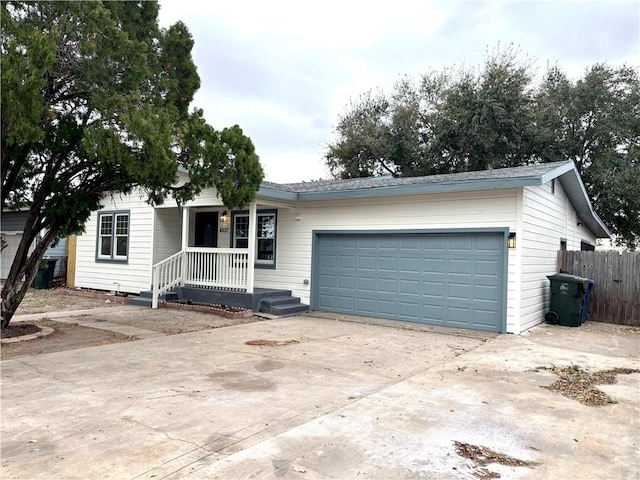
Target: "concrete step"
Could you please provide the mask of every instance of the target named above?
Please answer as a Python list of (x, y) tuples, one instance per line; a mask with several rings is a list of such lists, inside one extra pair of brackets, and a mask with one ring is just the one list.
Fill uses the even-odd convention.
[(276, 306), (268, 307), (261, 307), (260, 312), (281, 316), (290, 316), (308, 312), (309, 310), (309, 305), (301, 304), (299, 301), (295, 303), (281, 304)]
[(130, 297), (130, 305), (137, 306), (139, 306), (151, 308), (152, 306), (152, 298), (150, 297), (144, 297), (141, 296), (137, 297)]
[[(162, 300), (178, 300), (178, 294), (174, 291), (168, 291), (159, 297)], [(138, 298), (141, 299), (148, 299), (150, 303), (152, 298), (153, 293), (151, 289), (146, 291), (141, 291)]]
[(261, 302), (261, 308), (270, 308), (281, 305), (292, 304), (300, 304), (300, 297), (296, 297), (290, 296), (277, 296), (264, 298)]

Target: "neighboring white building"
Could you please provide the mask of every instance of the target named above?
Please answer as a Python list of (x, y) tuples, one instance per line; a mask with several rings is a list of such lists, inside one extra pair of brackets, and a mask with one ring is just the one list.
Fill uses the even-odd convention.
[(181, 208), (169, 203), (153, 209), (138, 195), (106, 197), (103, 210), (93, 213), (77, 243), (76, 286), (138, 294), (155, 286), (157, 291), (187, 285), (226, 290), (286, 289), (316, 310), (489, 331), (518, 333), (542, 322), (549, 303), (549, 283), (546, 276), (556, 272), (557, 250), (593, 248), (597, 238), (609, 237), (609, 231), (594, 212), (573, 162), (411, 178), (369, 178), (289, 184), (263, 183), (254, 202), (244, 211), (227, 211), (213, 189)]
[(614, 238), (598, 238), (595, 248), (596, 251), (602, 251), (606, 252), (610, 251), (621, 252), (626, 252), (630, 250), (627, 247), (618, 245), (616, 245)]

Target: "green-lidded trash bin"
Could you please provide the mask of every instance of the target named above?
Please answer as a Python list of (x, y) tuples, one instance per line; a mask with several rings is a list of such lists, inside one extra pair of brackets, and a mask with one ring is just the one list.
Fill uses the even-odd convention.
[(589, 291), (590, 283), (590, 279), (564, 273), (558, 273), (547, 277), (551, 282), (551, 301), (550, 310), (545, 316), (545, 320), (549, 323), (556, 323), (563, 326), (579, 327), (583, 322), (583, 310), (585, 303), (585, 295)]
[(35, 277), (33, 283), (33, 288), (38, 289), (48, 289), (53, 281), (54, 276), (54, 272), (57, 260), (44, 260), (41, 264)]

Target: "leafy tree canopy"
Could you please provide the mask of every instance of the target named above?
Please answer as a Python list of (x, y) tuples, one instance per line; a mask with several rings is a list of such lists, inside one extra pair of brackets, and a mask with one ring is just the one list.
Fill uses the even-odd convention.
[(640, 239), (640, 76), (637, 68), (626, 66), (616, 68), (602, 64), (591, 66), (582, 78), (572, 82), (558, 66), (549, 68), (540, 82), (536, 82), (531, 62), (512, 48), (489, 54), (479, 69), (448, 69), (428, 72), (417, 79), (402, 78), (391, 93), (368, 92), (352, 102), (337, 122), (335, 140), (327, 146), (326, 162), (335, 178), (347, 178), (376, 175), (411, 176), (479, 170), (565, 160), (574, 161), (584, 181), (597, 213), (610, 228), (620, 243), (635, 249)]
[[(167, 29), (158, 28), (158, 2), (75, 1), (71, 2), (2, 2), (1, 89), (2, 210), (19, 207), (28, 209), (28, 216), (21, 243), (2, 292), (2, 326), (7, 325), (37, 270), (42, 255), (52, 241), (80, 231), (91, 212), (98, 209), (106, 192), (130, 192), (136, 187), (145, 191), (150, 203), (160, 203), (170, 196), (182, 204), (204, 189), (214, 185), (228, 208), (240, 207), (253, 200), (264, 174), (251, 141), (237, 125), (219, 132), (205, 122), (202, 110), (188, 110), (200, 83), (191, 55), (193, 40), (186, 26), (179, 22)], [(189, 181), (176, 187), (178, 168), (188, 172)], [(43, 228), (46, 233), (31, 256), (27, 251)]]

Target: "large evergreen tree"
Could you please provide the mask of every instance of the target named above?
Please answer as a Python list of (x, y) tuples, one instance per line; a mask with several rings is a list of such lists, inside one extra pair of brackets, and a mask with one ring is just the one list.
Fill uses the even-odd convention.
[[(167, 29), (158, 28), (158, 2), (84, 2), (2, 2), (1, 87), (2, 211), (19, 207), (28, 211), (22, 239), (2, 291), (2, 328), (7, 326), (35, 275), (43, 255), (52, 241), (80, 231), (91, 212), (100, 208), (101, 200), (107, 192), (130, 192), (135, 188), (144, 189), (150, 203), (160, 203), (170, 195), (184, 203), (204, 188), (215, 186), (228, 208), (242, 206), (253, 199), (263, 177), (262, 169), (252, 143), (237, 126), (218, 132), (205, 122), (202, 110), (189, 110), (194, 94), (201, 84), (191, 56), (193, 41), (185, 24), (178, 23)], [(189, 172), (189, 181), (180, 187), (175, 186), (178, 166)], [(44, 235), (30, 255), (28, 250), (42, 231)]]
[(557, 67), (550, 68), (540, 84), (536, 84), (530, 64), (516, 50), (509, 49), (489, 55), (483, 66), (475, 71), (467, 69), (432, 71), (421, 76), (417, 83), (406, 77), (399, 82), (392, 93), (365, 94), (352, 104), (337, 122), (335, 140), (327, 146), (326, 162), (335, 177), (346, 178), (385, 174), (411, 176), (479, 170), (565, 160), (574, 161), (583, 179), (596, 211), (610, 228), (620, 243), (636, 249), (640, 238), (640, 80), (637, 68), (593, 65), (580, 80), (572, 81)]

